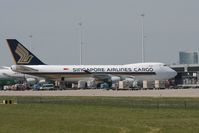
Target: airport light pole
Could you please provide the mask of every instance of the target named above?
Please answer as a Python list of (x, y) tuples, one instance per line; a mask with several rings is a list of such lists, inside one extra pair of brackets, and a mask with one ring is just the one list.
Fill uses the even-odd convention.
[(199, 47), (197, 52), (198, 56), (197, 54), (198, 57), (198, 65), (199, 63)]
[(80, 65), (82, 65), (82, 51), (83, 37), (83, 32), (82, 27), (83, 23), (81, 22), (78, 23), (78, 24), (80, 27), (80, 50), (79, 48), (80, 52), (79, 50), (80, 54)]
[(144, 20), (145, 14), (143, 14), (145, 13), (141, 14), (142, 20), (142, 62), (145, 62), (145, 57), (144, 44)]

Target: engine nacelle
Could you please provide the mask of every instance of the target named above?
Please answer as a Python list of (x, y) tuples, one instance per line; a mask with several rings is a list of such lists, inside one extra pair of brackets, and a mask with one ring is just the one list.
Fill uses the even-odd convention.
[(44, 79), (42, 79), (38, 81), (40, 82), (38, 83), (44, 83), (48, 82)]
[(27, 83), (32, 84), (38, 83), (37, 82), (38, 80), (34, 78), (26, 78)]
[(111, 79), (112, 82), (117, 82), (121, 80), (121, 78), (117, 76), (112, 76)]

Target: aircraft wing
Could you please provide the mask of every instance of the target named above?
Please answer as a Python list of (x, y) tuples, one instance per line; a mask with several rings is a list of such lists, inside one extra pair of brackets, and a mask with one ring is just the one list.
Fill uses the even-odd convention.
[(1, 66), (0, 69), (10, 69), (10, 67), (5, 66)]
[(97, 80), (110, 80), (112, 76), (110, 75), (112, 74), (107, 74), (103, 73), (105, 74), (101, 73), (100, 74), (98, 73), (94, 73), (87, 70), (84, 70), (84, 72), (91, 75), (91, 77), (95, 78)]
[(2, 75), (9, 78), (14, 78), (8, 74), (4, 73), (2, 73)]
[[(33, 75), (38, 76), (39, 73), (40, 75), (39, 71), (39, 70), (26, 66), (22, 65), (14, 65), (10, 68), (12, 68), (12, 70), (17, 72), (29, 74)], [(91, 75), (89, 76), (96, 79), (94, 80), (103, 81), (101, 80), (106, 81), (110, 81), (112, 76), (110, 75), (112, 74), (99, 73), (95, 73), (85, 70), (84, 71), (85, 73), (89, 75)], [(50, 73), (42, 73), (41, 77), (48, 78), (52, 79), (52, 78), (56, 79), (60, 79), (62, 76), (62, 75), (58, 73), (59, 74), (55, 75)]]

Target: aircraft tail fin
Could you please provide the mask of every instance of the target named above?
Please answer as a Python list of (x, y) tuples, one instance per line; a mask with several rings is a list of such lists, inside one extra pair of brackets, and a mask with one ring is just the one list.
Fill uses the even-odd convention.
[(25, 47), (19, 42), (15, 39), (7, 39), (7, 42), (13, 57), (16, 65), (46, 65), (32, 53)]

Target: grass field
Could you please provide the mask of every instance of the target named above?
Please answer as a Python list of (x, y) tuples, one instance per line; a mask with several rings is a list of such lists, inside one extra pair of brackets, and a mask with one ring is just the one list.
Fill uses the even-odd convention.
[(1, 97), (0, 100), (7, 99), (14, 99), (19, 104), (11, 105), (0, 105), (0, 133), (199, 133), (199, 98), (137, 98), (94, 97)]

